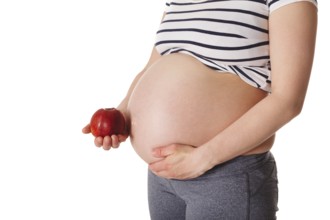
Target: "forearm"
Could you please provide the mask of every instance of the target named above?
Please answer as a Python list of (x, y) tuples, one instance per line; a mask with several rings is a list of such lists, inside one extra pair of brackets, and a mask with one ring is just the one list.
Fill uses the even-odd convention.
[(272, 94), (266, 97), (228, 127), (212, 139), (200, 147), (203, 156), (207, 156), (210, 161), (211, 165), (216, 165), (248, 152), (272, 136), (279, 129), (300, 113), (305, 98), (312, 67), (316, 35), (317, 19), (317, 11), (314, 5), (304, 2), (297, 4), (293, 4), (279, 9), (271, 15), (269, 23), (270, 35), (270, 56), (272, 59)]
[(292, 119), (299, 114), (302, 105), (291, 102), (290, 99), (285, 99), (278, 95), (270, 95), (258, 103), (241, 117), (212, 139), (200, 147), (202, 151), (208, 155), (213, 166), (214, 165), (219, 164), (250, 151), (262, 143), (275, 134), (275, 132)]

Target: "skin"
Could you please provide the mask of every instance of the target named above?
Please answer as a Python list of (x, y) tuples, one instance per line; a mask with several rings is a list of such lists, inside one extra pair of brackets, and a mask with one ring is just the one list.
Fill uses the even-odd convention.
[[(263, 99), (255, 105), (233, 123), (219, 133), (213, 138), (202, 145), (197, 147), (179, 144), (171, 144), (167, 146), (163, 146), (153, 149), (153, 156), (159, 158), (159, 161), (149, 164), (149, 168), (157, 175), (165, 178), (174, 179), (188, 179), (198, 177), (214, 166), (251, 151), (271, 137), (282, 127), (294, 118), (299, 115), (302, 109), (308, 86), (313, 61), (316, 35), (317, 21), (317, 9), (311, 3), (305, 2), (300, 2), (287, 5), (277, 10), (272, 13), (269, 19), (270, 54), (272, 65), (272, 93)], [(154, 49), (147, 65), (137, 76), (133, 82), (125, 98), (118, 107), (121, 111), (125, 112), (129, 98), (136, 84), (145, 71), (161, 56)], [(107, 150), (118, 147), (120, 143), (126, 140), (128, 136), (111, 136), (103, 139), (99, 137), (95, 138), (95, 145), (103, 148)], [(82, 129), (85, 134), (90, 132), (89, 124)]]

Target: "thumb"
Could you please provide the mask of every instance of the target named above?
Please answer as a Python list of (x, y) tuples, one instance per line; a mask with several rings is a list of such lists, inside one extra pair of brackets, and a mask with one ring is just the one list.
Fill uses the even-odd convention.
[(152, 155), (155, 157), (160, 158), (166, 157), (174, 153), (176, 149), (176, 145), (175, 144), (171, 144), (171, 145), (154, 148), (152, 151)]
[(86, 134), (87, 134), (91, 132), (90, 125), (91, 124), (87, 124), (82, 130), (83, 133)]

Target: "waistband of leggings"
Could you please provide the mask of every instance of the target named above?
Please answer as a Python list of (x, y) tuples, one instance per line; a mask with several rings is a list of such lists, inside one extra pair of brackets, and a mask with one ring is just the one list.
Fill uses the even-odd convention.
[(249, 170), (254, 169), (268, 162), (275, 162), (273, 155), (270, 151), (268, 151), (264, 153), (247, 155), (239, 156), (224, 163), (218, 165), (214, 167), (206, 173), (210, 172), (219, 171), (223, 174), (237, 172), (245, 172)]

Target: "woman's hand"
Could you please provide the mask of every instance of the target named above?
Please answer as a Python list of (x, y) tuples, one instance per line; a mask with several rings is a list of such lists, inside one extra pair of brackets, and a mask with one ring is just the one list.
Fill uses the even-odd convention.
[[(124, 142), (128, 137), (128, 135), (113, 135), (111, 136), (99, 137), (95, 137), (94, 142), (95, 146), (100, 147), (101, 147), (105, 150), (109, 150), (112, 148), (118, 148), (121, 142)], [(87, 124), (82, 130), (83, 134), (87, 134), (91, 133), (90, 124)]]
[(153, 156), (157, 158), (161, 158), (162, 159), (153, 163), (149, 164), (149, 169), (158, 176), (163, 177), (169, 179), (190, 179), (195, 178), (201, 175), (214, 166), (211, 162), (211, 154), (209, 153), (206, 154), (198, 148), (189, 145), (175, 144), (170, 145), (153, 149)]

